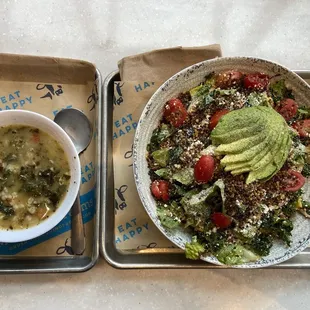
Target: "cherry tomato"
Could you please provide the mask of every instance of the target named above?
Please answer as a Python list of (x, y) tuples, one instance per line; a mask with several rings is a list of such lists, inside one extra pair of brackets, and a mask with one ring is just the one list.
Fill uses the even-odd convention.
[(169, 184), (167, 181), (163, 180), (156, 180), (152, 182), (151, 187), (151, 191), (153, 195), (156, 199), (164, 201), (168, 201), (169, 199)]
[(215, 163), (214, 158), (210, 155), (202, 155), (196, 164), (194, 168), (194, 176), (196, 181), (200, 183), (207, 183), (212, 179), (215, 167)]
[(310, 133), (310, 119), (308, 119), (304, 120), (298, 121), (292, 124), (292, 127), (297, 130), (301, 138), (302, 137), (308, 137)]
[(288, 171), (288, 175), (287, 177), (283, 179), (284, 185), (285, 183), (283, 190), (285, 191), (294, 192), (300, 189), (304, 185), (306, 180), (304, 176), (300, 173), (294, 170), (290, 169)]
[(286, 121), (290, 120), (291, 119), (296, 116), (298, 110), (298, 106), (294, 100), (290, 99), (285, 99), (280, 102), (278, 107), (276, 108), (277, 112), (281, 114)]
[(180, 99), (172, 98), (174, 99), (169, 100), (167, 104), (165, 105), (164, 110), (164, 116), (168, 122), (170, 122), (173, 126), (178, 128), (179, 127), (183, 124), (188, 114), (186, 109), (182, 103)]
[(230, 217), (227, 216), (220, 212), (216, 212), (212, 214), (211, 217), (212, 222), (219, 228), (226, 228), (230, 226), (232, 221)]
[(255, 73), (253, 74), (249, 74), (245, 76), (244, 81), (244, 87), (248, 89), (262, 90), (266, 89), (270, 79), (268, 75), (261, 73)]
[(223, 110), (220, 110), (214, 113), (211, 118), (209, 124), (209, 129), (212, 130), (215, 128), (219, 121), (222, 116), (230, 112), (230, 111), (226, 109), (221, 109)]
[(237, 71), (229, 71), (218, 74), (218, 75), (215, 82), (216, 87), (225, 88), (230, 88), (234, 86), (238, 86), (242, 83), (243, 75), (241, 72)]

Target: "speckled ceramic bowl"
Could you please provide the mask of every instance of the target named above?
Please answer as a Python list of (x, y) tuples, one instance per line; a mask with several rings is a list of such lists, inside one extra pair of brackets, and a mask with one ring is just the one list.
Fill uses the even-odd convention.
[[(263, 72), (272, 76), (279, 73), (286, 81), (293, 91), (297, 102), (304, 105), (310, 106), (310, 89), (309, 85), (293, 72), (278, 64), (261, 59), (244, 57), (233, 57), (231, 58), (219, 58), (202, 62), (194, 65), (183, 70), (172, 77), (161, 86), (154, 94), (145, 107), (141, 116), (136, 132), (134, 142), (134, 175), (138, 192), (145, 209), (155, 224), (166, 237), (181, 249), (185, 249), (185, 243), (191, 241), (192, 234), (184, 228), (170, 230), (161, 225), (156, 213), (156, 203), (150, 191), (150, 178), (147, 171), (149, 171), (146, 159), (146, 149), (151, 137), (153, 130), (157, 127), (162, 115), (163, 106), (168, 100), (182, 92), (187, 91), (202, 82), (205, 76), (212, 72), (218, 73), (229, 70), (238, 70), (246, 73), (255, 72)], [(262, 258), (256, 262), (233, 266), (237, 268), (256, 268), (269, 266), (280, 263), (291, 258), (306, 248), (310, 241), (310, 220), (305, 218), (298, 213), (293, 219), (294, 225), (294, 229), (292, 233), (292, 242), (290, 248), (279, 242), (274, 244), (269, 255)], [(202, 255), (201, 259), (211, 263), (222, 265), (214, 256)]]

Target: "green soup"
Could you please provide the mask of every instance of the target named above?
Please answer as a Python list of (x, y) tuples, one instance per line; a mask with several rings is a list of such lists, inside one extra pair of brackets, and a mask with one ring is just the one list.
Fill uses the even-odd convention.
[(0, 127), (0, 229), (10, 230), (21, 229), (25, 229), (38, 224), (50, 216), (54, 213), (64, 197), (68, 189), (70, 181), (70, 170), (68, 161), (63, 149), (57, 141), (48, 134), (36, 128), (22, 125), (14, 125), (12, 126)]

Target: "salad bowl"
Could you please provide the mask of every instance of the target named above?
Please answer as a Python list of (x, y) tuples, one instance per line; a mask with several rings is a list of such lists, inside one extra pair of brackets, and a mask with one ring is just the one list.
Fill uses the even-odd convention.
[[(133, 150), (133, 165), (135, 181), (140, 198), (146, 211), (159, 230), (171, 241), (177, 246), (184, 250), (193, 240), (193, 231), (181, 225), (171, 228), (164, 225), (158, 216), (157, 209), (157, 203), (150, 189), (152, 181), (150, 176), (150, 172), (148, 158), (148, 146), (151, 140), (153, 132), (158, 126), (163, 116), (163, 110), (166, 104), (171, 98), (175, 98), (181, 93), (185, 93), (203, 83), (209, 74), (218, 74), (235, 70), (249, 75), (255, 73), (260, 72), (277, 79), (282, 78), (294, 95), (295, 100), (299, 106), (310, 107), (310, 86), (292, 71), (276, 63), (262, 59), (246, 57), (226, 57), (201, 62), (185, 69), (176, 74), (159, 87), (145, 107), (139, 121), (135, 136)], [(207, 262), (219, 265), (229, 265), (236, 268), (257, 268), (271, 266), (282, 262), (291, 258), (306, 248), (310, 241), (310, 224), (309, 219), (297, 212), (292, 217), (292, 221), (294, 228), (291, 233), (291, 237), (289, 246), (278, 240), (274, 240), (268, 255), (263, 255), (254, 260), (246, 262), (241, 261), (229, 264), (219, 260), (217, 256), (213, 255), (208, 252), (202, 253), (199, 258)], [(308, 181), (306, 179), (303, 189), (303, 198), (305, 201), (309, 200)]]

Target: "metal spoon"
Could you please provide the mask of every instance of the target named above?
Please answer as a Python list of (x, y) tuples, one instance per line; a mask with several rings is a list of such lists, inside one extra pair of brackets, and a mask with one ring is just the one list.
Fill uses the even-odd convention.
[[(78, 154), (82, 153), (86, 149), (90, 143), (92, 138), (92, 125), (84, 113), (76, 109), (71, 108), (69, 109), (65, 109), (57, 113), (54, 120), (69, 136), (74, 144)], [(85, 249), (85, 234), (82, 215), (82, 212), (80, 204), (80, 196), (78, 192), (77, 197), (72, 207), (71, 214), (72, 219), (71, 222), (71, 245), (74, 255), (82, 255)]]

